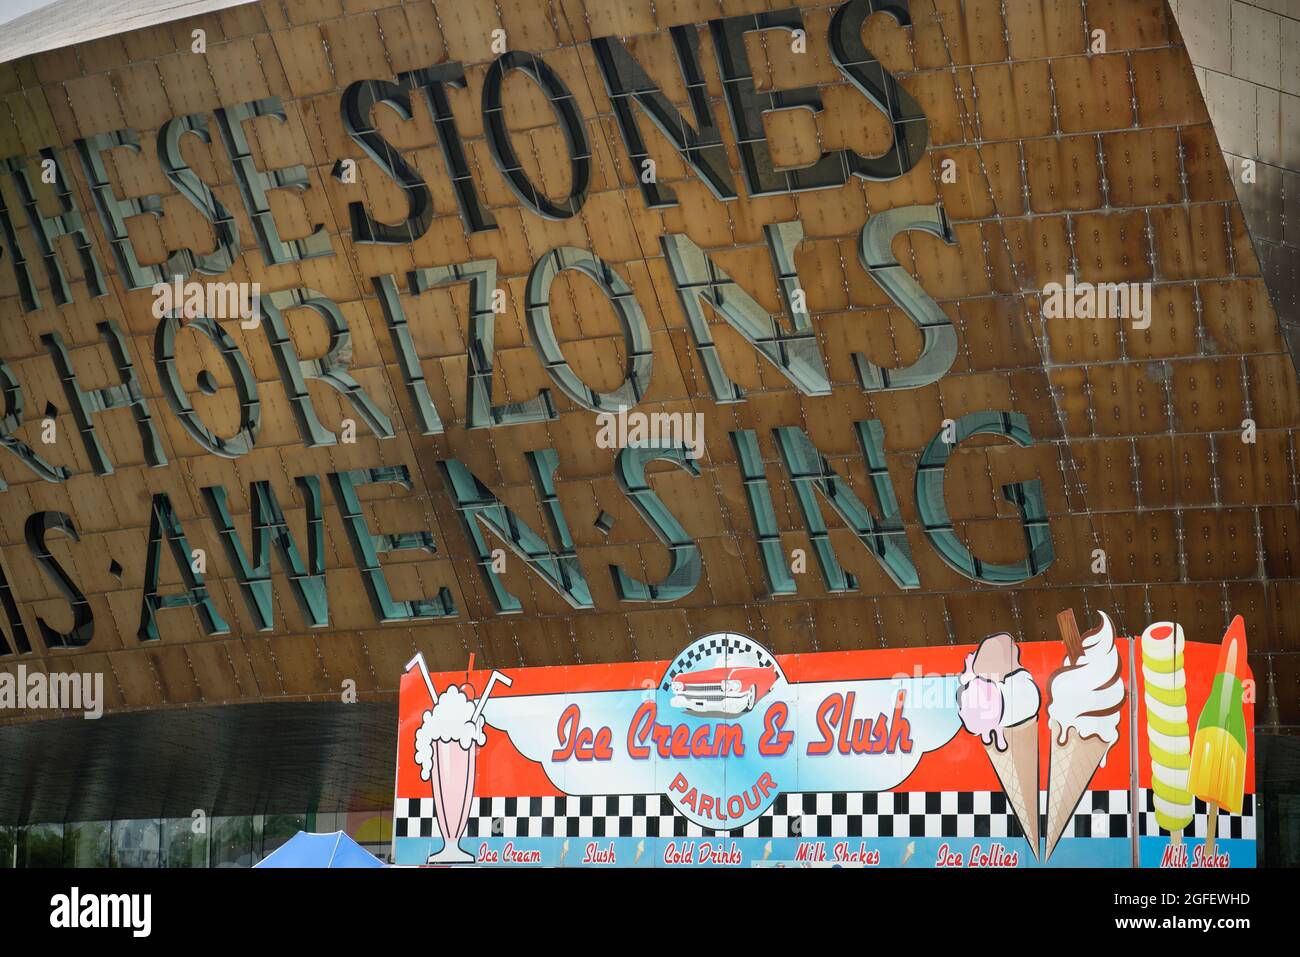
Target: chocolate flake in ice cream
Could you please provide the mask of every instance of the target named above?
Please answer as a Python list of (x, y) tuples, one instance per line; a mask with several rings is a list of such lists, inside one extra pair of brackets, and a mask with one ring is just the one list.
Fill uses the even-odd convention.
[(1114, 643), (1114, 628), (1110, 618), (1103, 612), (1099, 612), (1102, 623), (1082, 637), (1079, 647), (1067, 647), (1065, 660), (1061, 668), (1054, 672), (1048, 681), (1048, 715), (1058, 743), (1064, 743), (1070, 728), (1074, 728), (1081, 738), (1098, 737), (1109, 747), (1118, 740), (1120, 714), (1125, 698), (1125, 690), (1121, 674), (1121, 661)]

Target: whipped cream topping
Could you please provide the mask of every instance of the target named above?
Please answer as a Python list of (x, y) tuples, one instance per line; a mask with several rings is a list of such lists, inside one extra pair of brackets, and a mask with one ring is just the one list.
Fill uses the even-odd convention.
[(1101, 624), (1082, 637), (1082, 647), (1077, 657), (1071, 659), (1068, 650), (1065, 662), (1050, 678), (1048, 684), (1048, 714), (1060, 743), (1065, 743), (1069, 729), (1074, 728), (1080, 737), (1098, 737), (1110, 747), (1118, 740), (1120, 713), (1125, 697), (1120, 658), (1114, 643), (1114, 628), (1109, 616), (1100, 611)]

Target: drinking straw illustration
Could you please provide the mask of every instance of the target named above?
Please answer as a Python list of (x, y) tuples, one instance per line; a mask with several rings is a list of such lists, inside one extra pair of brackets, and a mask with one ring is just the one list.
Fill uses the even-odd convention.
[(1172, 845), (1181, 843), (1184, 829), (1193, 819), (1193, 798), (1188, 788), (1191, 758), (1191, 742), (1187, 716), (1184, 664), (1185, 639), (1182, 627), (1173, 622), (1158, 622), (1148, 626), (1141, 638), (1143, 681), (1155, 816), (1159, 827), (1169, 832)]
[(420, 672), (433, 704), (437, 703), (439, 697), (435, 689), (425, 661), (422, 652), (419, 652), (405, 665), (404, 672), (409, 672), (413, 666), (418, 666)]
[(488, 699), (495, 684), (499, 682), (507, 687), (511, 687), (513, 683), (512, 679), (500, 672), (494, 670), (491, 674), (483, 693), (480, 697), (471, 718), (471, 722), (477, 722)]
[(1243, 801), (1246, 767), (1247, 743), (1243, 699), (1247, 652), (1244, 620), (1239, 614), (1232, 621), (1224, 637), (1217, 670), (1209, 696), (1200, 714), (1192, 748), (1190, 775), (1190, 791), (1208, 804), (1209, 814), (1204, 852), (1207, 859), (1214, 856), (1218, 813), (1221, 807), (1230, 813), (1241, 814)]

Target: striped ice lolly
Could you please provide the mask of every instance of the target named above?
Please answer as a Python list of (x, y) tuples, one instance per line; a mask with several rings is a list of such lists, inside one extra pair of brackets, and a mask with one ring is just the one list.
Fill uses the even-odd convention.
[(1172, 835), (1181, 832), (1193, 819), (1193, 799), (1189, 789), (1189, 777), (1191, 744), (1186, 701), (1184, 662), (1184, 630), (1174, 622), (1157, 622), (1146, 628), (1141, 639), (1146, 716), (1155, 812), (1158, 825)]

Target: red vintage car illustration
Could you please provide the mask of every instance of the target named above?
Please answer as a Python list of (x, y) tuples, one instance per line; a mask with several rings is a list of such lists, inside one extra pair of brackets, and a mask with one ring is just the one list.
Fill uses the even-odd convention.
[(673, 707), (701, 715), (724, 715), (733, 716), (748, 713), (763, 696), (771, 689), (777, 678), (776, 669), (770, 666), (736, 666), (714, 668), (679, 674), (672, 680), (671, 689), (674, 695), (670, 702)]

